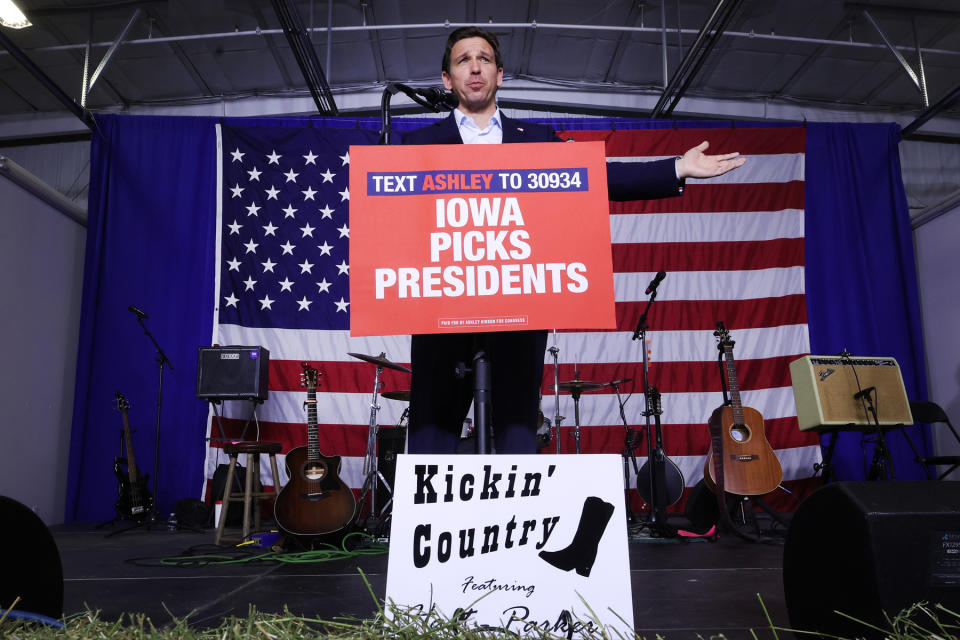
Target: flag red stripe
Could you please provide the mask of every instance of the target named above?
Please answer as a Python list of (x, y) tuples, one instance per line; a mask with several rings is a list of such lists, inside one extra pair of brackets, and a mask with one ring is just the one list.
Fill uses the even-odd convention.
[(608, 157), (669, 156), (678, 156), (705, 140), (709, 142), (708, 154), (717, 154), (738, 152), (744, 155), (801, 153), (805, 151), (806, 131), (801, 127), (784, 127), (780, 128), (765, 128), (687, 129), (572, 131), (561, 132), (561, 138), (579, 141), (592, 141), (601, 140), (606, 142), (605, 150)]
[[(711, 446), (709, 430), (707, 425), (710, 415), (705, 415), (702, 424), (674, 424), (664, 421), (661, 428), (665, 452), (670, 456), (705, 455)], [(764, 430), (767, 440), (773, 449), (783, 449), (818, 444), (817, 433), (800, 431), (796, 417), (764, 419)], [(604, 426), (600, 425), (581, 428), (581, 450), (593, 453), (619, 453), (623, 450), (625, 434), (623, 424)], [(562, 450), (565, 454), (572, 448), (574, 441), (574, 426), (563, 425), (561, 429)], [(647, 457), (645, 440), (636, 451), (636, 456)], [(548, 450), (555, 451), (555, 444), (552, 443)], [(718, 393), (718, 407), (722, 404)], [(636, 429), (639, 423), (629, 425)]]
[[(719, 391), (718, 367), (715, 362), (654, 362), (650, 362), (650, 375), (662, 393)], [(790, 386), (789, 363), (804, 354), (768, 358), (737, 360), (738, 379), (742, 390), (749, 390)], [(321, 391), (344, 393), (372, 393), (374, 370), (371, 364), (368, 369), (351, 362), (329, 361), (313, 363), (324, 374)], [(627, 378), (639, 379), (641, 355), (638, 344), (632, 356), (636, 361), (618, 362), (579, 363), (577, 367), (581, 380), (604, 382)], [(270, 364), (271, 391), (299, 391), (300, 362), (285, 360), (273, 360)], [(381, 378), (387, 391), (409, 388), (409, 375), (385, 370)], [(544, 372), (544, 393), (552, 393), (553, 364), (546, 364)], [(560, 364), (559, 375), (561, 382), (574, 378), (574, 364)], [(615, 393), (608, 387), (593, 393)], [(630, 390), (628, 383), (621, 388), (622, 393)]]
[(609, 206), (609, 214), (682, 213), (713, 212), (760, 212), (804, 208), (804, 181), (791, 181), (782, 183), (722, 184), (688, 184), (682, 196), (640, 201), (616, 202), (610, 201)]
[(804, 266), (804, 238), (785, 238), (762, 241), (632, 243), (613, 244), (612, 249), (614, 272), (679, 271), (709, 271), (748, 270), (800, 266)]
[[(770, 494), (763, 496), (763, 500), (773, 509), (779, 512), (793, 512), (805, 498), (823, 485), (820, 477), (811, 476), (806, 478), (785, 481), (781, 483), (785, 490), (778, 489)], [(687, 502), (693, 487), (687, 487), (679, 501), (668, 508), (668, 513), (685, 513), (687, 508)], [(631, 492), (631, 509), (638, 514), (644, 513), (649, 509), (634, 488)], [(671, 521), (670, 524), (677, 526), (681, 525), (682, 521)], [(734, 533), (721, 534), (732, 538)]]
[[(729, 327), (737, 329), (771, 327), (784, 325), (805, 324), (807, 320), (805, 297), (802, 293), (787, 296), (738, 300), (658, 301), (651, 307), (647, 324), (658, 330), (714, 330), (719, 319)], [(646, 306), (646, 301), (616, 302), (616, 331), (633, 331), (640, 316)]]
[[(354, 393), (367, 392), (372, 394), (377, 365), (358, 360), (355, 361), (311, 361), (311, 365), (322, 374), (319, 380), (318, 392), (347, 392)], [(269, 387), (270, 391), (295, 391), (305, 389), (301, 386), (300, 377), (303, 369), (300, 361), (288, 360), (273, 360), (270, 362)], [(410, 388), (410, 374), (385, 367), (381, 374), (382, 390), (405, 390)]]
[[(710, 439), (707, 423), (710, 416), (705, 415), (702, 423), (672, 424), (665, 414), (662, 426), (664, 449), (669, 456), (704, 455), (710, 448)], [(318, 424), (320, 450), (326, 456), (361, 456), (365, 455), (368, 430), (368, 425)], [(764, 434), (773, 449), (782, 449), (813, 445), (819, 442), (816, 432), (800, 432), (796, 417), (764, 419)], [(620, 453), (623, 448), (625, 434), (623, 425), (597, 425), (581, 428), (581, 450), (592, 453)], [(260, 421), (259, 440), (270, 442), (281, 442), (284, 451), (306, 444), (306, 424)], [(245, 421), (234, 419), (223, 419), (223, 425), (228, 437), (239, 438)], [(560, 428), (563, 453), (570, 453), (573, 441), (574, 426), (565, 425)], [(645, 440), (634, 452), (640, 457), (648, 456)], [(644, 423), (627, 421), (630, 427), (636, 429)], [(546, 452), (554, 452), (555, 444), (551, 443)], [(249, 431), (244, 439), (252, 439), (255, 435)], [(213, 446), (219, 448), (222, 444), (214, 440)], [(721, 406), (719, 392), (717, 405)]]
[[(720, 369), (716, 361), (702, 362), (654, 362), (649, 363), (650, 379), (661, 393), (720, 392)], [(742, 391), (791, 386), (789, 364), (803, 354), (757, 359), (737, 359), (736, 364), (739, 387)], [(603, 383), (632, 377), (632, 382), (622, 384), (620, 388), (621, 394), (630, 392), (635, 384), (637, 392), (641, 390), (642, 363), (638, 359), (643, 357), (637, 344), (635, 351), (637, 362), (559, 364), (559, 381), (573, 380), (575, 366), (581, 380)], [(545, 382), (543, 387), (544, 393), (552, 394), (554, 374), (553, 364), (546, 364), (544, 374)], [(616, 393), (612, 387), (605, 387), (590, 394)]]

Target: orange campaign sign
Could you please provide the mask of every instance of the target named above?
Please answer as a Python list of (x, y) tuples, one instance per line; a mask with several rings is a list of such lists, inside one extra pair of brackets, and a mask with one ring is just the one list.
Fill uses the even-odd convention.
[(350, 147), (350, 276), (351, 336), (549, 329), (606, 329), (615, 327), (613, 278), (604, 144), (600, 142), (479, 145), (357, 146)]

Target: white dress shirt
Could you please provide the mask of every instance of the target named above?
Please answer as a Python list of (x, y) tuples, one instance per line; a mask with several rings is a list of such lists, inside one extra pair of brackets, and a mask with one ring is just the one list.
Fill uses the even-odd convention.
[(458, 108), (454, 110), (454, 117), (464, 144), (498, 144), (502, 142), (503, 138), (502, 123), (501, 125), (499, 107), (491, 117), (487, 127), (481, 130), (472, 118), (462, 112)]

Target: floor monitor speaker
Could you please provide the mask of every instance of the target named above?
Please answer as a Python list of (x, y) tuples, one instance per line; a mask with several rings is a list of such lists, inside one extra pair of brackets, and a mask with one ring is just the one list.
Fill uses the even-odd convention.
[(0, 496), (0, 589), (0, 608), (5, 609), (12, 606), (17, 597), (21, 598), (13, 608), (18, 611), (41, 615), (56, 619), (63, 617), (64, 586), (61, 560), (54, 538), (42, 520), (26, 506), (11, 498)]
[(960, 610), (960, 482), (931, 482), (836, 482), (817, 490), (801, 504), (790, 525), (784, 547), (783, 574), (785, 598), (792, 628), (843, 637), (880, 637), (865, 626), (833, 613), (837, 611), (877, 626), (885, 627), (883, 612), (893, 617), (902, 609), (920, 601), (939, 602), (955, 611)]

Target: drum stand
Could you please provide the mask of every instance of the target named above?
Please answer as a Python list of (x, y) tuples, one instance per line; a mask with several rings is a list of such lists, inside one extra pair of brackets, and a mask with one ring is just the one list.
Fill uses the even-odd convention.
[[(359, 503), (363, 504), (365, 498), (369, 495), (369, 508), (367, 520), (374, 519), (376, 523), (368, 523), (367, 529), (371, 529), (377, 526), (392, 505), (393, 490), (383, 474), (378, 470), (377, 447), (377, 441), (378, 427), (377, 414), (379, 410), (378, 397), (381, 385), (380, 378), (385, 366), (399, 371), (410, 372), (408, 368), (393, 363), (386, 359), (385, 353), (381, 352), (379, 356), (375, 357), (353, 353), (347, 354), (357, 358), (376, 365), (376, 369), (370, 407), (370, 418), (368, 432), (368, 438), (363, 470), (364, 478)], [(390, 496), (385, 505), (377, 510), (377, 497), (378, 484), (382, 484)]]
[[(378, 394), (380, 386), (380, 377), (384, 367), (377, 365), (370, 407), (370, 418), (366, 451), (363, 470), (364, 480), (359, 501), (362, 505), (366, 496), (369, 495), (369, 508), (368, 517), (379, 518), (392, 501), (392, 490), (382, 473), (378, 470), (377, 449), (377, 437), (378, 429), (377, 414), (380, 407), (378, 403)], [(379, 513), (376, 504), (376, 498), (378, 481), (382, 483), (391, 497)]]
[[(575, 454), (581, 454), (581, 428), (580, 421), (579, 402), (582, 390), (576, 387), (570, 392), (574, 401), (574, 414), (575, 423), (574, 434), (575, 444)], [(574, 382), (580, 382), (579, 376), (579, 372), (575, 370)]]
[(553, 358), (554, 370), (554, 386), (555, 408), (555, 416), (554, 420), (556, 451), (557, 455), (561, 453), (561, 423), (565, 418), (560, 415), (559, 378), (559, 367), (558, 362), (559, 348), (557, 345), (557, 332), (554, 328), (554, 345), (548, 349)]

